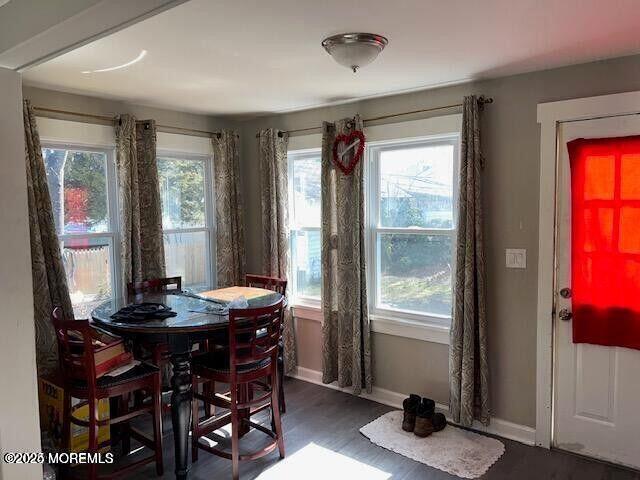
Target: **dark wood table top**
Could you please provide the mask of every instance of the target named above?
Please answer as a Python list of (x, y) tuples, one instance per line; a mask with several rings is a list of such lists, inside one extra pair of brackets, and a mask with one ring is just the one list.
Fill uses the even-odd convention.
[[(117, 298), (102, 304), (92, 311), (91, 316), (97, 326), (121, 333), (176, 334), (212, 331), (226, 328), (228, 324), (228, 310), (218, 303), (188, 295), (177, 293), (151, 293), (138, 295), (127, 299)], [(155, 319), (136, 322), (127, 322), (110, 317), (121, 308), (129, 304), (142, 302), (163, 303), (176, 312), (176, 316), (163, 319)], [(282, 298), (281, 294), (269, 291), (267, 295), (256, 298), (248, 299), (248, 308), (254, 308), (267, 306), (277, 302)]]

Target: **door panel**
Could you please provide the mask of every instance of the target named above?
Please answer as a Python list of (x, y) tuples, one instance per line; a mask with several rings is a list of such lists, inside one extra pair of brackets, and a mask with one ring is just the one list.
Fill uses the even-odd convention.
[[(561, 310), (571, 310), (571, 298), (559, 295), (560, 288), (571, 288), (571, 209), (570, 172), (567, 142), (579, 138), (596, 138), (640, 135), (640, 116), (622, 116), (561, 124), (558, 129), (558, 195), (557, 199), (556, 278), (554, 333), (554, 422), (553, 443), (555, 447), (633, 467), (640, 468), (640, 403), (640, 351), (626, 348), (573, 343), (571, 318), (561, 314)], [(630, 165), (623, 175), (640, 175), (640, 169), (635, 169)]]
[[(576, 358), (575, 415), (587, 419), (603, 421), (610, 423), (614, 423), (616, 353), (614, 348), (600, 348), (600, 346), (587, 344), (577, 344), (575, 348)], [(603, 381), (593, 381), (594, 377)]]

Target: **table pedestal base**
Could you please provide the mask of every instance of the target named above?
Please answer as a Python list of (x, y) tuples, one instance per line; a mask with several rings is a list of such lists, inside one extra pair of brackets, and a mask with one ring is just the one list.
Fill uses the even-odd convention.
[(173, 367), (173, 375), (171, 381), (173, 391), (171, 397), (171, 410), (175, 449), (175, 474), (177, 480), (186, 480), (189, 470), (188, 453), (189, 431), (191, 426), (192, 378), (191, 380), (190, 360), (191, 354), (187, 347), (187, 350), (183, 352), (174, 351), (171, 355), (171, 363)]

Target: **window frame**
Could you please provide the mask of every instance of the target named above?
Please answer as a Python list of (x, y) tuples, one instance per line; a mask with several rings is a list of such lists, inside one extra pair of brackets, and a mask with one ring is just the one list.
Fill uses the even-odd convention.
[[(456, 267), (457, 209), (459, 194), (459, 166), (460, 134), (456, 133), (432, 135), (412, 138), (402, 138), (369, 142), (365, 147), (365, 186), (366, 252), (368, 268), (367, 276), (369, 296), (369, 314), (387, 320), (394, 319), (424, 323), (449, 328), (451, 323), (452, 315), (442, 315), (434, 313), (422, 313), (400, 309), (385, 308), (380, 302), (381, 292), (378, 275), (380, 256), (378, 250), (378, 235), (383, 234), (401, 234), (450, 237), (451, 241), (452, 297)], [(412, 149), (421, 146), (436, 146), (439, 145), (453, 145), (452, 192), (453, 225), (451, 229), (414, 227), (415, 228), (397, 227), (382, 227), (379, 223), (380, 188), (382, 179), (380, 172), (380, 153), (386, 150)]]
[(292, 304), (320, 308), (322, 303), (322, 292), (318, 298), (299, 295), (298, 291), (297, 276), (294, 268), (295, 248), (294, 243), (295, 235), (299, 232), (317, 232), (322, 235), (321, 219), (320, 217), (318, 227), (313, 227), (295, 224), (295, 220), (294, 169), (294, 157), (305, 158), (319, 156), (321, 162), (321, 147), (288, 150), (287, 154), (288, 186), (288, 194), (289, 224), (288, 228), (289, 240), (289, 255), (290, 259), (288, 267), (288, 274), (291, 296)]
[(207, 243), (207, 251), (209, 255), (207, 269), (207, 284), (205, 289), (213, 289), (217, 288), (216, 236), (215, 195), (214, 175), (213, 166), (214, 159), (212, 155), (182, 152), (174, 150), (162, 149), (157, 149), (156, 154), (156, 162), (162, 158), (178, 160), (199, 161), (203, 162), (204, 168), (205, 214), (205, 226), (177, 229), (162, 229), (163, 239), (165, 234), (172, 234), (205, 232), (205, 236)]
[(65, 241), (76, 239), (109, 238), (111, 256), (110, 261), (110, 269), (112, 292), (111, 299), (119, 297), (122, 291), (121, 278), (120, 233), (119, 218), (118, 180), (115, 159), (115, 148), (111, 147), (95, 146), (87, 144), (52, 141), (41, 141), (41, 150), (48, 149), (54, 149), (70, 151), (78, 151), (104, 154), (106, 158), (106, 166), (105, 170), (107, 193), (107, 216), (109, 228), (108, 232), (74, 233), (64, 233), (64, 226), (62, 226), (62, 233), (57, 234), (61, 253), (63, 252)]

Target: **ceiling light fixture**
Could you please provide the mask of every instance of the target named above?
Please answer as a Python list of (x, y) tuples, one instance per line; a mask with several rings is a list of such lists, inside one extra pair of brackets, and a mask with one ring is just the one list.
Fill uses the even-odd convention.
[(330, 54), (337, 63), (351, 69), (355, 74), (358, 69), (371, 63), (382, 51), (388, 43), (388, 39), (380, 35), (368, 33), (346, 33), (330, 36), (322, 41), (322, 45), (326, 51)]
[(146, 56), (147, 52), (146, 50), (142, 50), (138, 56), (134, 59), (130, 61), (123, 64), (112, 67), (105, 68), (101, 69), (82, 71), (83, 74), (97, 73), (113, 71), (125, 68), (130, 66), (142, 60)]

